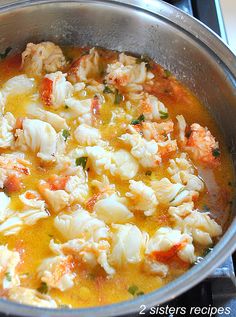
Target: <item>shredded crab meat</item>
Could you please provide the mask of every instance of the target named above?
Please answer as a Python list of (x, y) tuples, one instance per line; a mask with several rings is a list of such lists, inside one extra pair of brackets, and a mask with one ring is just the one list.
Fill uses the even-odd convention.
[(76, 275), (73, 271), (74, 264), (72, 256), (55, 256), (57, 257), (48, 258), (44, 260), (41, 264), (38, 269), (38, 274), (42, 281), (47, 284), (50, 288), (57, 288), (62, 291), (64, 291), (70, 288), (74, 285), (73, 281)]
[(30, 175), (30, 171), (31, 163), (23, 158), (25, 157), (23, 153), (19, 153), (5, 154), (0, 155), (0, 188), (4, 188), (5, 187), (7, 192), (11, 193), (13, 192), (17, 192), (22, 188), (22, 184), (21, 180), (29, 175)]
[(67, 99), (71, 97), (73, 91), (73, 87), (71, 83), (70, 82), (66, 80), (66, 74), (63, 74), (63, 73), (59, 71), (54, 73), (48, 74), (43, 78), (40, 91), (42, 102), (47, 106), (56, 109), (64, 105), (65, 105), (66, 98)]
[(54, 72), (61, 69), (65, 66), (66, 62), (65, 58), (62, 51), (60, 47), (51, 42), (42, 42), (38, 44), (28, 43), (25, 50), (22, 54), (22, 67), (25, 71), (30, 73), (34, 75), (40, 75), (44, 72), (50, 72), (48, 73)]
[(4, 289), (9, 289), (13, 287), (17, 286), (20, 284), (20, 280), (18, 275), (16, 271), (17, 271), (17, 266), (19, 265), (20, 261), (20, 257), (19, 253), (14, 251), (10, 251), (7, 246), (0, 246), (0, 279), (1, 287)]
[(74, 61), (70, 68), (68, 73), (68, 77), (71, 81), (76, 83), (78, 81), (85, 81), (91, 78), (95, 78), (99, 75), (100, 71), (100, 65), (99, 67), (100, 62), (100, 58), (98, 53), (95, 49), (91, 49), (88, 54), (86, 54)]
[(146, 119), (152, 121), (159, 121), (163, 118), (167, 118), (168, 116), (168, 110), (162, 102), (156, 97), (155, 96), (146, 94), (144, 100), (143, 98), (140, 102), (140, 107)]
[[(115, 63), (108, 65), (107, 69), (107, 73), (106, 79), (108, 83), (112, 84), (118, 88), (120, 87), (125, 88), (130, 88), (132, 89), (135, 85), (136, 90), (140, 90), (140, 84), (142, 84), (146, 81), (151, 79), (155, 76), (147, 70), (145, 62), (137, 63), (137, 59), (133, 57), (123, 54), (119, 54), (119, 61)], [(142, 90), (142, 85), (141, 88)]]
[(210, 167), (215, 167), (219, 165), (220, 164), (219, 157), (219, 145), (208, 129), (203, 127), (196, 123), (195, 123), (191, 125), (190, 135), (186, 143), (186, 151), (188, 151), (193, 157), (196, 161), (199, 161), (209, 166)]
[(152, 122), (143, 122), (142, 125), (142, 131), (144, 136), (147, 140), (151, 140), (153, 139), (158, 142), (165, 141), (168, 137), (168, 133), (169, 135), (172, 131), (173, 132), (174, 123), (170, 120), (165, 122), (160, 123)]
[(114, 268), (111, 267), (108, 262), (108, 258), (110, 249), (110, 245), (107, 241), (103, 240), (96, 242), (90, 240), (80, 239), (74, 239), (62, 244), (57, 244), (52, 241), (50, 243), (50, 249), (57, 254), (68, 255), (72, 256), (77, 260), (82, 261), (87, 267), (93, 268), (100, 265), (108, 275), (112, 276), (115, 272)]
[(55, 301), (48, 295), (43, 294), (33, 289), (21, 287), (14, 287), (9, 290), (9, 299), (16, 302), (27, 305), (32, 305), (38, 307), (53, 308), (57, 308), (57, 305)]

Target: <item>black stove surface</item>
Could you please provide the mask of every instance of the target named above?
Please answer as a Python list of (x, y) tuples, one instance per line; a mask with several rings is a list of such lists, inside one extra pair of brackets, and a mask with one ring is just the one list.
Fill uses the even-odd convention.
[[(236, 317), (236, 286), (235, 281), (236, 259), (236, 253), (233, 257), (232, 256), (207, 279), (180, 296), (179, 296), (166, 304), (148, 309), (140, 308), (139, 312), (126, 317), (151, 316), (174, 317)], [(220, 9), (219, 0), (165, 0), (175, 6), (198, 19), (205, 24), (226, 41), (227, 41), (223, 20)], [(0, 317), (7, 317), (3, 314), (0, 314)]]
[(227, 43), (227, 37), (225, 32), (223, 19), (220, 7), (219, 0), (163, 0), (177, 7), (187, 13), (194, 16), (196, 18), (202, 22), (206, 25), (225, 40)]
[(164, 0), (164, 1), (169, 3), (177, 7), (183, 11), (191, 15), (193, 15), (193, 9), (192, 5), (191, 0), (172, 0), (166, 1)]

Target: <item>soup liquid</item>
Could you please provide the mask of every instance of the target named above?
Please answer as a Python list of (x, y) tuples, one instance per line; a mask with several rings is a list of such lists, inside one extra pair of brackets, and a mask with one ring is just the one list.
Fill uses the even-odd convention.
[[(196, 122), (203, 126), (207, 126), (211, 132), (219, 142), (221, 153), (221, 166), (212, 170), (198, 166), (199, 172), (205, 183), (206, 190), (200, 194), (196, 207), (200, 209), (210, 209), (217, 222), (226, 229), (230, 211), (232, 197), (233, 171), (232, 162), (220, 132), (211, 116), (195, 96), (172, 76), (167, 79), (164, 75), (164, 70), (158, 65), (153, 63), (151, 71), (155, 74), (158, 90), (149, 92), (158, 97), (168, 109), (170, 118), (174, 120), (177, 114), (182, 114), (189, 124)], [(140, 292), (148, 293), (163, 286), (187, 271), (191, 267), (182, 261), (176, 261), (170, 265), (170, 271), (166, 279), (144, 273), (140, 264), (130, 265), (116, 269), (116, 274), (108, 279), (102, 269), (98, 268), (91, 271), (78, 262), (77, 275), (74, 281), (75, 286), (63, 292), (53, 289), (48, 293), (62, 305), (71, 305), (71, 307), (84, 307), (109, 304), (133, 298), (133, 295), (129, 292), (129, 288), (135, 285)], [(50, 217), (38, 221), (34, 226), (26, 226), (16, 235), (6, 237), (0, 234), (0, 243), (8, 245), (11, 250), (16, 249), (21, 255), (22, 261), (18, 271), (21, 277), (21, 286), (37, 289), (40, 285), (40, 281), (37, 275), (37, 269), (42, 260), (53, 255), (49, 248), (49, 243), (52, 238), (57, 242), (65, 243), (65, 240), (53, 225), (55, 214)], [(115, 127), (106, 125), (111, 119), (111, 110), (115, 110), (117, 106), (110, 103), (107, 98), (101, 109), (101, 119), (104, 123), (100, 128), (103, 139), (109, 140), (114, 149), (125, 148), (116, 137), (125, 132), (117, 120)], [(34, 154), (29, 151), (25, 158), (32, 162), (31, 175), (25, 178), (23, 193), (27, 190), (37, 190), (39, 180), (47, 180), (49, 176), (57, 173), (53, 166), (46, 169), (40, 165), (39, 161)], [(160, 227), (172, 225), (165, 209), (158, 208), (158, 213), (151, 217), (145, 217), (140, 213), (135, 215), (133, 223), (151, 235)], [(7, 79), (23, 73), (20, 67), (20, 56), (14, 56), (0, 62), (0, 83), (3, 84)], [(16, 117), (26, 117), (26, 109), (31, 100), (29, 95), (21, 95), (8, 98), (5, 112), (10, 111)], [(151, 176), (145, 174), (145, 170), (140, 168), (134, 180), (143, 180), (147, 185), (153, 180), (168, 176), (166, 169), (167, 165), (165, 161), (158, 169), (158, 175), (153, 172)], [(117, 189), (123, 196), (128, 190), (129, 181), (120, 181), (109, 176), (111, 183), (115, 183)], [(83, 49), (66, 47), (63, 51), (68, 58), (73, 59), (81, 55)], [(100, 49), (99, 51), (103, 58), (104, 64), (112, 61), (117, 57), (117, 53)], [(11, 195), (12, 202), (10, 208), (18, 211), (22, 206), (17, 194)], [(69, 144), (68, 152), (79, 145), (72, 140)], [(196, 251), (199, 256), (204, 255), (205, 249), (197, 246)], [(72, 134), (76, 127), (72, 119), (68, 124)], [(98, 178), (91, 169), (89, 173), (89, 184), (94, 177)], [(86, 98), (93, 97), (92, 93), (88, 91)], [(137, 113), (133, 113), (133, 117), (138, 117), (139, 113), (137, 108)], [(0, 150), (0, 153), (9, 153), (5, 150)], [(58, 112), (50, 109), (51, 112)]]

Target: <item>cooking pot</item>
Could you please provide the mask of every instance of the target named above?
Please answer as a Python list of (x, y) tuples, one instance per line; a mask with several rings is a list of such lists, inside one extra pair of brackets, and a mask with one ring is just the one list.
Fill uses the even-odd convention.
[[(173, 73), (178, 79), (189, 87), (209, 110), (217, 122), (232, 153), (232, 158), (235, 164), (236, 122), (236, 58), (219, 37), (198, 21), (177, 9), (161, 1), (156, 0), (140, 1), (142, 0), (110, 1), (101, 0), (93, 1), (82, 0), (56, 1), (45, 0), (39, 1), (6, 1), (1, 1), (0, 16), (0, 51), (4, 51), (9, 46), (13, 48), (13, 53), (22, 50), (27, 42), (39, 42), (45, 40), (50, 40), (60, 45), (91, 46), (100, 46), (110, 49), (148, 55)], [(162, 288), (158, 290), (131, 300), (107, 306), (78, 309), (48, 309), (32, 307), (0, 299), (0, 312), (22, 316), (60, 316), (101, 317), (122, 315), (139, 311), (142, 304), (148, 307), (162, 303), (172, 299), (192, 287), (206, 277), (231, 254), (236, 244), (236, 209), (233, 204), (233, 211), (224, 235), (210, 253), (200, 262), (183, 275)]]

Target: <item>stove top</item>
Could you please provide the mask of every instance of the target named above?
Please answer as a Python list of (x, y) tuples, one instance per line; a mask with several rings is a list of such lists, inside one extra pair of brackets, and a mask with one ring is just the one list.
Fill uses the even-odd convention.
[(219, 0), (167, 0), (165, 1), (177, 7), (187, 13), (194, 16), (196, 18), (202, 22), (206, 25), (216, 33), (226, 42), (227, 42), (227, 38), (224, 25), (223, 18), (220, 6)]

